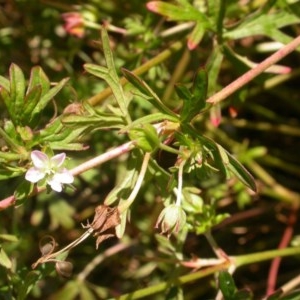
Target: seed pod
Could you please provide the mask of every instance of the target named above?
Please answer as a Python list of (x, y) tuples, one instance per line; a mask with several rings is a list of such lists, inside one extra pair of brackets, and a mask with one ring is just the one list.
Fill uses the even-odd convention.
[(49, 243), (48, 243), (44, 244), (44, 245), (40, 247), (40, 249), (42, 256), (44, 256), (52, 253), (54, 249), (53, 244)]
[(43, 256), (49, 255), (49, 254), (53, 253), (54, 249), (56, 248), (57, 244), (52, 236), (47, 235), (42, 238), (39, 243), (39, 248), (42, 255)]
[(55, 266), (57, 273), (63, 277), (67, 278), (71, 276), (72, 274), (73, 268), (73, 264), (71, 262), (65, 261), (60, 261), (56, 262)]

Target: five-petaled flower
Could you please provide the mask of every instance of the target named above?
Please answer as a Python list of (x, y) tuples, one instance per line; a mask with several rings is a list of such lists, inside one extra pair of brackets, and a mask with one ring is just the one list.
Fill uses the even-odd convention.
[(33, 167), (32, 167), (26, 172), (25, 179), (33, 183), (35, 183), (42, 180), (49, 184), (51, 188), (55, 191), (60, 192), (62, 191), (62, 184), (71, 184), (74, 180), (73, 175), (65, 168), (63, 166), (64, 161), (66, 157), (66, 153), (61, 153), (54, 156), (50, 158), (44, 153), (36, 150), (31, 152), (31, 158), (33, 163)]

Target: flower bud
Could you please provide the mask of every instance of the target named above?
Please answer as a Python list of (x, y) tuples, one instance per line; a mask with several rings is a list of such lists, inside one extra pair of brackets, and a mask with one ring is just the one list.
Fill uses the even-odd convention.
[(184, 211), (180, 206), (173, 204), (167, 207), (161, 212), (159, 216), (155, 228), (161, 227), (161, 233), (166, 233), (168, 237), (173, 233), (178, 233), (184, 226), (186, 222), (186, 215)]

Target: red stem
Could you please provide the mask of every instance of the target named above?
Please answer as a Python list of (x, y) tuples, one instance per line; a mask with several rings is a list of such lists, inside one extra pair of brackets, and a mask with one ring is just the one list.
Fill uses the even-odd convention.
[(226, 99), (229, 96), (263, 72), (272, 65), (276, 63), (284, 57), (286, 56), (294, 50), (300, 45), (300, 36), (299, 36), (293, 40), (289, 43), (276, 52), (252, 69), (247, 72), (217, 93), (208, 98), (207, 101), (209, 103), (216, 104), (221, 101)]
[[(297, 210), (296, 209), (292, 209), (287, 221), (287, 226), (282, 236), (282, 238), (278, 247), (278, 249), (282, 249), (287, 247), (292, 237), (294, 229), (294, 226), (297, 220), (297, 213), (296, 215)], [(276, 288), (276, 284), (277, 280), (278, 272), (282, 258), (283, 257), (278, 257), (274, 259), (273, 258), (269, 272), (267, 286), (267, 296), (272, 294), (275, 292)]]

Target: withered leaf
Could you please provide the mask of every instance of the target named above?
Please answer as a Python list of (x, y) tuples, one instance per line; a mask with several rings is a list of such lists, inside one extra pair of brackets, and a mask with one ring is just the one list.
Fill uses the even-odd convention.
[(96, 244), (96, 248), (98, 249), (99, 244), (103, 241), (107, 239), (116, 235), (115, 232), (115, 227), (120, 224), (120, 219), (119, 212), (117, 207), (112, 208), (108, 206), (104, 205), (100, 205), (96, 207), (95, 211), (95, 215), (92, 223), (85, 226), (83, 227), (88, 228), (92, 228), (93, 230), (94, 236), (97, 237)]

